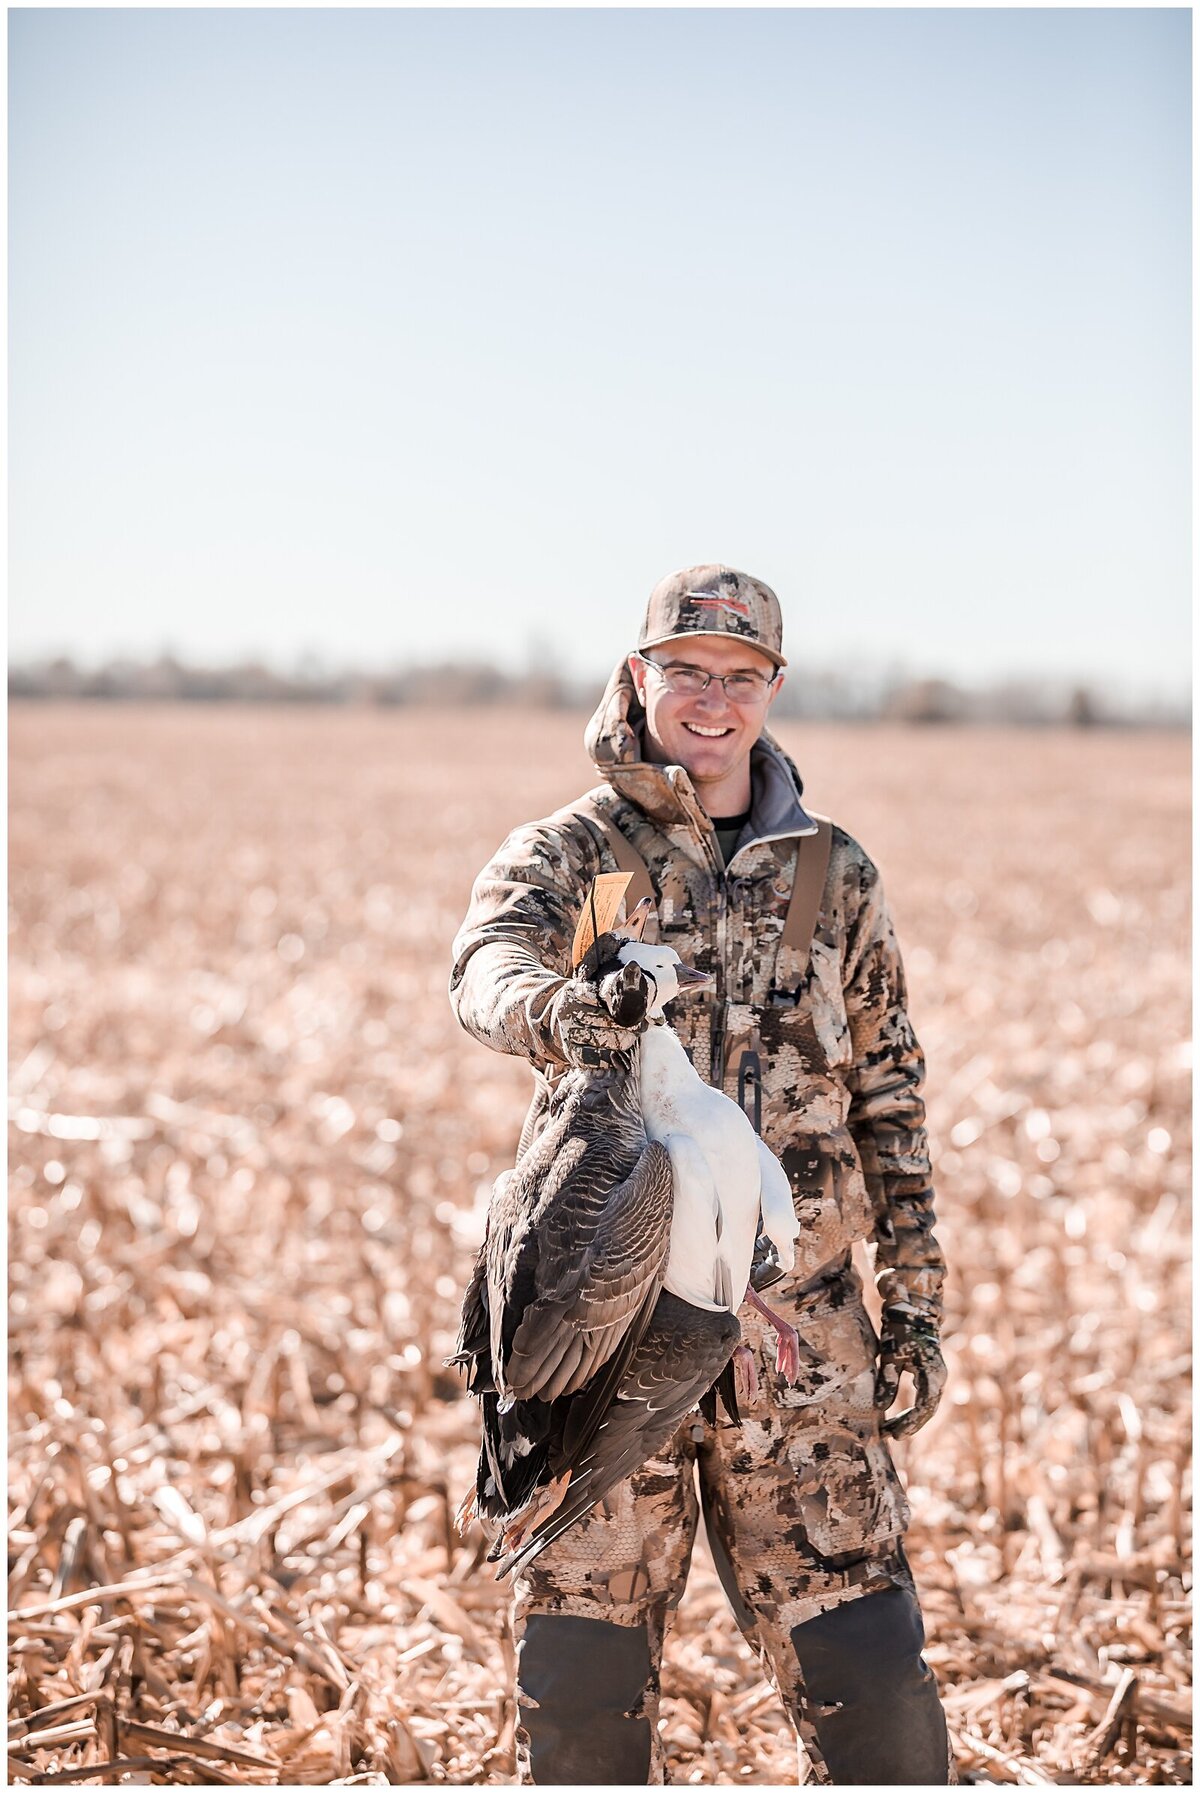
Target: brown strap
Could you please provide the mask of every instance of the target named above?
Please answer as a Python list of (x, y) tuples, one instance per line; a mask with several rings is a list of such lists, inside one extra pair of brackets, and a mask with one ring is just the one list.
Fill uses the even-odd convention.
[(807, 963), (819, 913), (830, 857), (832, 825), (828, 818), (814, 815), (817, 826), (817, 834), (803, 837), (799, 840), (794, 882), (782, 936), (782, 943), (796, 951)]
[(597, 809), (589, 806), (583, 818), (597, 825), (605, 836), (619, 870), (633, 876), (626, 897), (626, 908), (629, 913), (641, 899), (648, 897), (656, 904), (657, 898), (644, 860), (612, 822)]

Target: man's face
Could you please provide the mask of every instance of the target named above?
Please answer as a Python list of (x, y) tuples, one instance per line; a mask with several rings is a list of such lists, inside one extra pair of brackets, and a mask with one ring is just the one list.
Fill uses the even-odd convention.
[[(633, 679), (646, 714), (646, 756), (665, 764), (680, 764), (700, 785), (722, 782), (744, 762), (761, 733), (771, 704), (783, 681), (771, 659), (753, 646), (731, 638), (693, 635), (673, 640), (629, 658)], [(732, 702), (715, 678), (701, 694), (683, 694), (670, 690), (663, 678), (644, 662), (648, 659), (656, 666), (684, 665), (719, 675), (748, 671), (775, 680), (763, 700), (752, 704)]]

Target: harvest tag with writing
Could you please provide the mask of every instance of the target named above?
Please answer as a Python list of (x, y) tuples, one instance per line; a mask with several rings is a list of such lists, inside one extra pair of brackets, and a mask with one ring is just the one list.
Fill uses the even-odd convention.
[(628, 872), (600, 873), (593, 880), (575, 932), (572, 949), (572, 966), (577, 967), (597, 938), (620, 924), (624, 917), (624, 898), (634, 875)]

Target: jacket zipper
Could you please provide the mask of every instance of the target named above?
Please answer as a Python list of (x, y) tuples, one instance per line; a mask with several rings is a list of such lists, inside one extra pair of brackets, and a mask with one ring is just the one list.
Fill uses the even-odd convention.
[(711, 1031), (712, 1057), (712, 1085), (720, 1091), (724, 1083), (724, 1041), (726, 1032), (728, 973), (726, 964), (728, 907), (726, 878), (723, 868), (717, 875), (717, 944), (716, 961), (720, 971)]
[(722, 1089), (724, 1081), (724, 1041), (726, 1030), (728, 971), (726, 963), (728, 931), (728, 911), (726, 869), (720, 861), (715, 832), (711, 833), (710, 843), (698, 827), (695, 831), (698, 842), (708, 853), (713, 874), (716, 909), (716, 929), (715, 952), (716, 980), (710, 1019), (710, 1084), (717, 1089)]
[[(724, 1062), (728, 1004), (726, 993), (728, 978), (725, 958), (727, 949), (728, 885), (729, 865), (717, 869), (718, 924), (717, 929), (717, 959), (719, 970), (719, 980), (711, 1028), (711, 1080), (714, 1087), (723, 1090), (725, 1070)], [(759, 837), (747, 842), (734, 853), (733, 859), (750, 847), (779, 841), (808, 838), (815, 829), (804, 832), (793, 830), (780, 834)], [(716, 853), (714, 848), (713, 857), (715, 866)]]
[[(701, 847), (708, 852), (713, 871), (717, 908), (716, 943), (716, 981), (710, 1026), (710, 1080), (713, 1088), (724, 1090), (724, 1056), (728, 1001), (726, 993), (729, 981), (726, 960), (728, 940), (728, 868), (720, 860), (714, 830), (709, 844), (699, 827), (693, 826), (693, 831)], [(745, 843), (746, 847), (782, 840), (804, 838), (800, 831), (792, 830), (782, 834), (760, 837)]]

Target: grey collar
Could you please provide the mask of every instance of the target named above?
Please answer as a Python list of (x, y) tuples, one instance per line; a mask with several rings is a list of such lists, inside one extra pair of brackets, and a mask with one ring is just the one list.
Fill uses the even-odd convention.
[(751, 816), (739, 839), (735, 853), (753, 842), (816, 835), (818, 826), (801, 804), (789, 762), (771, 739), (763, 736), (751, 750)]

